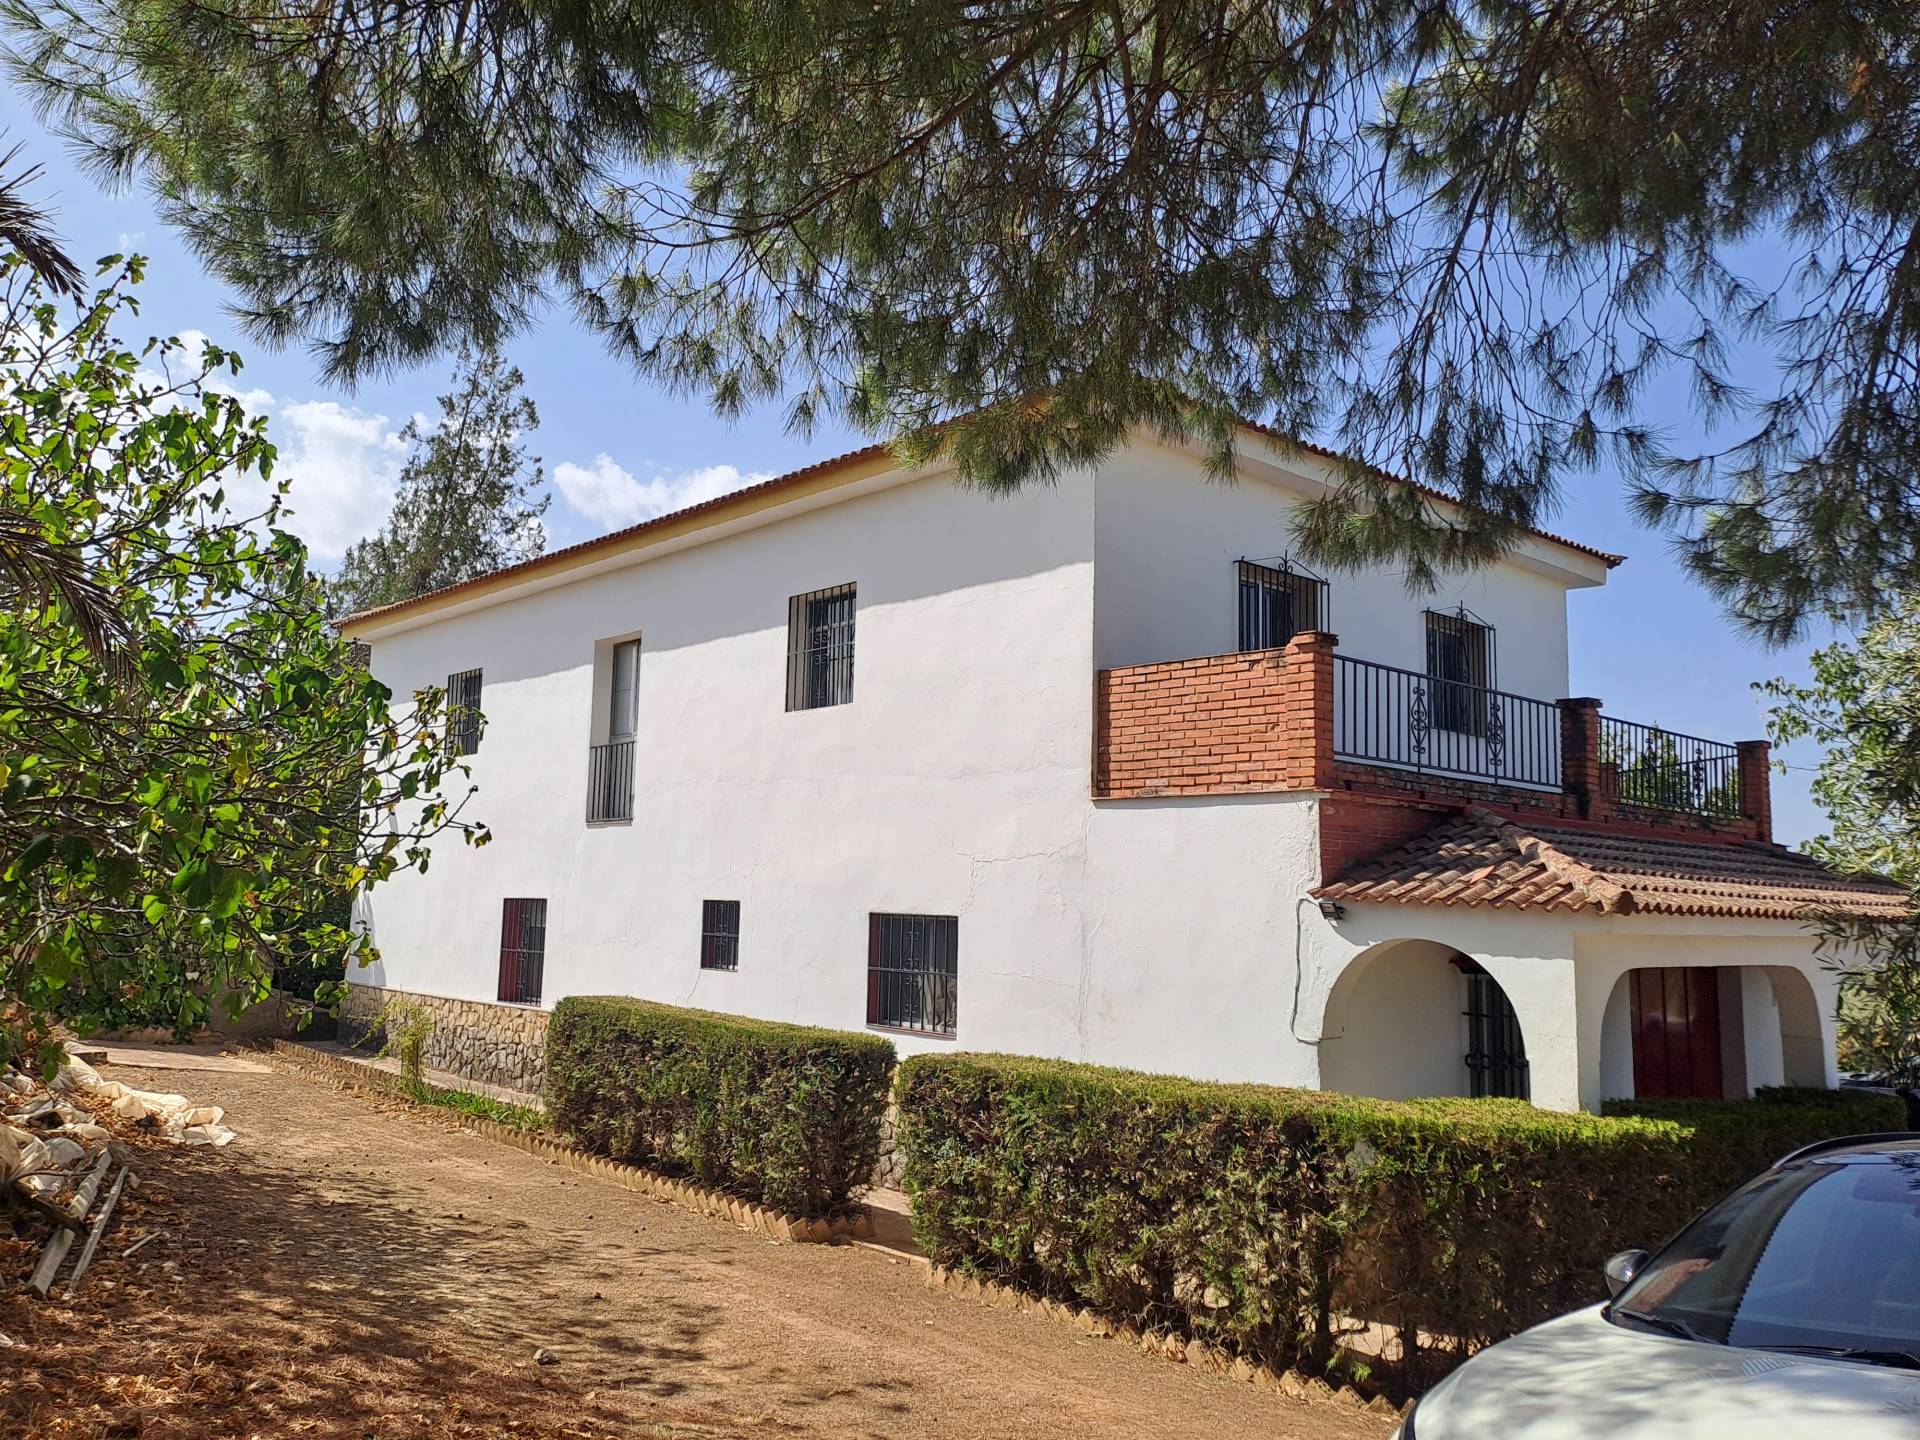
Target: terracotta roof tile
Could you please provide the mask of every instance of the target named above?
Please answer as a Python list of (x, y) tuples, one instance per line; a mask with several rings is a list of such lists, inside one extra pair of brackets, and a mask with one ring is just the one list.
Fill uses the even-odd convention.
[(1672, 838), (1535, 822), (1476, 807), (1350, 869), (1314, 892), (1316, 897), (1346, 902), (1483, 906), (1498, 908), (1795, 919), (1817, 911), (1892, 917), (1907, 913), (1906, 892), (1883, 878), (1841, 874), (1802, 854), (1755, 841)]

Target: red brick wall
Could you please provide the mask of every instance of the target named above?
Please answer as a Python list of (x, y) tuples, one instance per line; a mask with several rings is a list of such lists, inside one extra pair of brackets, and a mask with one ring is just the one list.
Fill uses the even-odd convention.
[(1094, 794), (1104, 799), (1313, 789), (1332, 770), (1332, 636), (1307, 632), (1283, 648), (1121, 668), (1100, 672), (1096, 686)]
[(1321, 882), (1329, 881), (1355, 862), (1388, 850), (1455, 813), (1457, 807), (1442, 804), (1422, 805), (1404, 801), (1346, 794), (1328, 795), (1319, 805)]

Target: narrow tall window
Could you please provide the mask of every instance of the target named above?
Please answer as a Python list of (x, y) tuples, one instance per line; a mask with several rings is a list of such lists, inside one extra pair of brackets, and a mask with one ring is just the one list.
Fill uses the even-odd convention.
[(1326, 582), (1288, 566), (1277, 567), (1241, 559), (1238, 563), (1238, 647), (1242, 652), (1283, 646), (1298, 632), (1326, 629)]
[(449, 755), (459, 757), (476, 753), (480, 741), (483, 723), (481, 708), (482, 688), (482, 670), (477, 668), (448, 676), (446, 698), (447, 712), (446, 735)]
[(790, 711), (844, 704), (852, 699), (854, 668), (855, 584), (847, 584), (790, 598), (787, 692), (786, 708)]
[(732, 971), (738, 968), (739, 939), (741, 903), (733, 900), (708, 900), (703, 903), (703, 915), (700, 958), (700, 968)]
[(954, 1036), (957, 1016), (957, 916), (944, 916), (874, 913), (870, 915), (868, 1017), (870, 1025), (941, 1036)]
[(1433, 680), (1430, 706), (1434, 727), (1476, 736), (1486, 732), (1489, 699), (1486, 693), (1494, 684), (1493, 629), (1463, 613), (1425, 612), (1426, 630), (1427, 674)]
[(501, 1002), (538, 1004), (542, 991), (547, 901), (543, 898), (504, 899), (499, 969), (498, 997)]
[(613, 741), (632, 739), (636, 729), (640, 651), (640, 641), (636, 639), (616, 643), (612, 648), (611, 659), (608, 722), (608, 740)]

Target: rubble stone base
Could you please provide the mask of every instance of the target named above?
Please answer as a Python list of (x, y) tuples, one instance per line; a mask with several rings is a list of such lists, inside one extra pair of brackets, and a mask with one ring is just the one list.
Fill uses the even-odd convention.
[(423, 1059), (427, 1068), (443, 1070), (480, 1083), (536, 1094), (541, 1091), (544, 1072), (544, 1046), (549, 1013), (538, 1008), (440, 997), (349, 982), (349, 995), (340, 1007), (339, 1031), (342, 1042), (356, 1045), (375, 1027), (376, 1018), (391, 1002), (416, 1006), (432, 1021)]

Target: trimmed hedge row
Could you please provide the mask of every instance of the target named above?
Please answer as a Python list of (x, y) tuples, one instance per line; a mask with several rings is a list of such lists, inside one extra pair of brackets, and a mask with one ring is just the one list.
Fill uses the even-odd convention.
[(558, 1003), (547, 1031), (545, 1102), (553, 1126), (595, 1153), (695, 1175), (705, 1183), (788, 1213), (817, 1218), (843, 1211), (875, 1170), (895, 1054), (883, 1037), (803, 1027), (613, 997), (569, 997)]
[(1399, 1102), (1260, 1086), (1208, 1084), (1063, 1062), (960, 1053), (907, 1059), (898, 1076), (899, 1136), (916, 1233), (933, 1260), (1093, 1309), (1141, 1329), (1173, 1328), (1277, 1367), (1323, 1368), (1334, 1361), (1336, 1328), (1355, 1317), (1389, 1327), (1401, 1342), (1397, 1366), (1373, 1375), (1388, 1390), (1420, 1389), (1472, 1350), (1603, 1295), (1600, 1263), (1619, 1248), (1660, 1243), (1705, 1204), (1797, 1144), (1841, 1133), (1900, 1128), (1901, 1106), (1880, 1096), (1770, 1096), (1754, 1102), (1657, 1106), (1659, 1113), (1616, 1117), (1558, 1114), (1513, 1101), (1432, 1100)]

